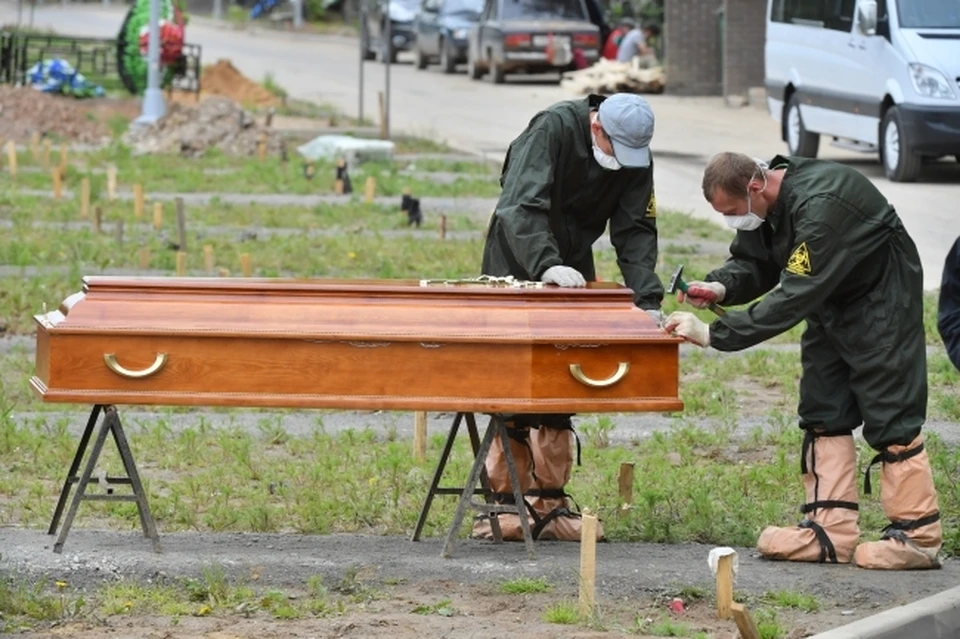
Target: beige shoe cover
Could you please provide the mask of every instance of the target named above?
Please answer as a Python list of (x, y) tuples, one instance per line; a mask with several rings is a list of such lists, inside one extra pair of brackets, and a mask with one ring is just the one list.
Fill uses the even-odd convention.
[[(889, 446), (886, 452), (891, 456), (904, 455), (899, 461), (884, 461), (881, 472), (881, 501), (886, 516), (892, 523), (880, 541), (866, 542), (856, 548), (855, 561), (859, 567), (870, 569), (905, 570), (939, 568), (939, 553), (942, 543), (942, 528), (939, 518), (938, 501), (927, 451), (922, 447), (923, 439), (921, 434), (907, 446)], [(898, 522), (917, 526), (911, 529), (901, 526)], [(912, 454), (908, 457), (903, 453)]]
[[(541, 521), (547, 523), (539, 525), (539, 531), (534, 533), (535, 539), (544, 540), (581, 541), (581, 520), (578, 514), (570, 510), (567, 498), (559, 495), (554, 497), (552, 493), (562, 493), (564, 487), (569, 481), (574, 461), (574, 434), (572, 430), (563, 430), (542, 426), (531, 431), (531, 447), (533, 451), (536, 478), (534, 479), (535, 489), (546, 493), (550, 496), (535, 496), (532, 500), (533, 507)], [(597, 541), (604, 539), (602, 527), (598, 521), (597, 528)]]
[[(500, 437), (494, 437), (485, 464), (492, 492), (502, 494), (513, 494), (505, 455)], [(510, 448), (516, 465), (521, 493), (526, 493), (533, 485), (533, 458), (528, 443), (509, 437)], [(519, 515), (512, 513), (499, 513), (498, 518), (503, 540), (508, 541), (523, 541), (523, 533)], [(491, 523), (487, 516), (476, 520), (470, 537), (478, 539), (494, 539)], [(528, 437), (527, 429), (510, 429), (511, 433), (524, 432), (524, 438)], [(501, 498), (494, 503), (512, 503), (512, 499)], [(531, 516), (527, 515), (531, 528), (534, 524)]]
[[(798, 527), (767, 527), (758, 538), (757, 547), (761, 555), (769, 559), (813, 562), (850, 563), (859, 538), (856, 473), (856, 449), (852, 435), (816, 436), (809, 445), (809, 433), (805, 442), (807, 471), (803, 476), (807, 502), (802, 511), (808, 516)], [(826, 543), (822, 544), (818, 534), (821, 530)]]

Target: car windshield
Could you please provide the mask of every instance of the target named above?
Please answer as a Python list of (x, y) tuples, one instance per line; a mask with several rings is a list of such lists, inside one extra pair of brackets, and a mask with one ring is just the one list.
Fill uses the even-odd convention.
[(458, 15), (479, 16), (483, 9), (484, 0), (448, 0), (443, 4), (442, 13), (446, 15)]
[(571, 20), (587, 20), (582, 2), (582, 0), (503, 0), (502, 19), (539, 20), (562, 19)]
[(414, 11), (418, 11), (420, 4), (420, 0), (389, 0), (390, 4), (395, 4)]
[(906, 28), (960, 28), (960, 2), (956, 0), (897, 0), (900, 26)]

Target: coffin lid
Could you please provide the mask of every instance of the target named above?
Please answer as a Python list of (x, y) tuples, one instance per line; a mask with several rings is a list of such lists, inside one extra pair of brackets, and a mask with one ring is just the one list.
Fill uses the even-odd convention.
[(35, 316), (37, 323), (50, 334), (196, 335), (304, 339), (524, 343), (680, 342), (662, 331), (648, 315), (633, 304), (632, 290), (611, 282), (591, 283), (584, 289), (565, 289), (553, 286), (513, 287), (499, 283), (454, 281), (448, 284), (413, 280), (365, 280), (253, 278), (161, 278), (92, 276), (83, 278), (83, 291), (66, 298), (58, 310)]

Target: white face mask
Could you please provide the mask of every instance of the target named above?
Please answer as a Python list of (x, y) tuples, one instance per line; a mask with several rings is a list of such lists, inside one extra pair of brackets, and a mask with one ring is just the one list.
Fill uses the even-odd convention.
[(619, 170), (622, 166), (616, 158), (603, 152), (597, 145), (595, 134), (592, 134), (594, 158), (601, 167), (607, 170)]

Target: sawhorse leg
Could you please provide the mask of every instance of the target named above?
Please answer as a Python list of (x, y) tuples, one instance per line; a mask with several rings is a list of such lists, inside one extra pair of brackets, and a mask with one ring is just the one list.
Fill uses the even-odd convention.
[[(48, 534), (55, 534), (72, 484), (78, 484), (71, 501), (70, 506), (54, 548), (54, 553), (61, 553), (81, 501), (87, 500), (106, 501), (133, 501), (137, 503), (139, 517), (145, 536), (151, 539), (154, 552), (160, 552), (159, 539), (155, 523), (150, 512), (148, 502), (115, 406), (96, 405), (93, 409), (61, 492)], [(108, 433), (112, 434), (126, 472), (127, 477), (105, 477), (106, 484), (129, 484), (133, 491), (133, 495), (114, 495), (111, 488), (107, 488), (107, 494), (97, 495), (85, 495), (89, 483), (99, 483), (99, 479), (92, 477)], [(76, 474), (101, 411), (105, 414), (92, 450), (81, 476), (77, 478)]]
[[(453, 544), (468, 508), (495, 513), (517, 513), (520, 521), (527, 553), (530, 559), (535, 559), (534, 543), (529, 523), (525, 500), (520, 488), (516, 465), (512, 453), (506, 424), (501, 415), (495, 413), (491, 418), (468, 479), (460, 498), (441, 556), (448, 559), (452, 554)], [(485, 467), (485, 461), (495, 436), (499, 436), (501, 440), (515, 503), (507, 505), (489, 504), (476, 504), (473, 500), (474, 489)]]
[[(474, 456), (478, 454), (480, 443), (475, 417), (473, 413), (457, 413), (451, 427), (432, 480), (430, 488), (426, 496), (414, 531), (411, 540), (418, 541), (425, 523), (435, 495), (459, 495), (463, 492), (464, 488), (450, 488), (438, 486), (441, 480), (459, 429), (461, 421), (466, 420), (468, 432)], [(474, 492), (483, 494), (487, 503), (491, 503), (493, 500), (485, 467), (480, 475), (481, 490)], [(494, 539), (497, 543), (502, 543), (502, 536), (498, 520), (494, 515), (491, 519), (491, 526)]]

